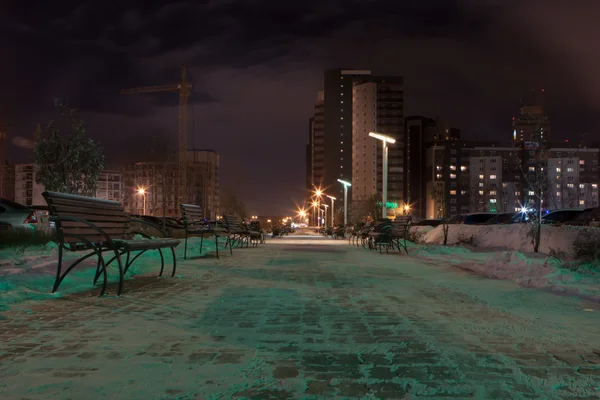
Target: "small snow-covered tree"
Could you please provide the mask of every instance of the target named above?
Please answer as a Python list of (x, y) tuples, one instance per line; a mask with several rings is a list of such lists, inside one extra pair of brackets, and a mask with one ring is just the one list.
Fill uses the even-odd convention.
[(38, 141), (34, 150), (36, 170), (36, 182), (43, 185), (46, 190), (89, 196), (96, 196), (97, 183), (100, 173), (104, 167), (104, 156), (101, 148), (91, 138), (87, 137), (84, 122), (77, 118), (77, 110), (68, 107), (67, 103), (56, 100), (55, 105), (67, 132), (62, 133), (58, 126), (59, 121), (51, 120), (47, 122), (45, 133)]

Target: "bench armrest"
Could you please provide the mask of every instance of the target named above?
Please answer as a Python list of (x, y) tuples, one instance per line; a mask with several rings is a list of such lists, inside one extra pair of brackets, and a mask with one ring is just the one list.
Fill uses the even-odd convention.
[[(57, 221), (60, 225), (60, 222), (75, 222), (84, 224), (91, 228), (96, 230), (99, 234), (105, 238), (107, 243), (112, 244), (112, 240), (108, 234), (101, 228), (97, 226), (91, 222), (84, 219), (79, 218), (75, 217), (70, 217), (50, 216), (49, 220), (56, 223)], [(60, 236), (70, 236), (75, 237), (78, 235), (68, 234), (63, 234), (61, 231)]]

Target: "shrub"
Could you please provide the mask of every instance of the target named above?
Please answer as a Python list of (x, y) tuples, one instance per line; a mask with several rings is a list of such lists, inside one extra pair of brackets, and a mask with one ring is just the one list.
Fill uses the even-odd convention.
[(572, 244), (572, 250), (574, 258), (585, 262), (600, 261), (600, 232), (589, 230), (582, 230)]
[(32, 229), (34, 230), (18, 230), (0, 234), (0, 249), (13, 248), (17, 249), (18, 253), (24, 251), (27, 247), (44, 245), (53, 240), (53, 234), (49, 231)]

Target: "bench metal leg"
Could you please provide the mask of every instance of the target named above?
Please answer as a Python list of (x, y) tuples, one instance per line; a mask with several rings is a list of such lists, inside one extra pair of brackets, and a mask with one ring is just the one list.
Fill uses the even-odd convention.
[(184, 260), (188, 259), (187, 258), (187, 250), (188, 238), (187, 233), (186, 231), (184, 246)]
[(214, 237), (215, 235), (215, 243), (217, 259), (219, 259), (219, 250), (218, 237), (215, 233)]
[[(118, 263), (119, 271), (119, 282), (117, 295), (119, 296), (121, 295), (123, 291), (124, 281), (124, 271), (123, 264), (121, 258), (121, 254), (116, 248), (114, 251)], [(128, 259), (129, 257), (129, 252), (128, 254)]]
[[(52, 291), (52, 293), (55, 293), (64, 279), (72, 269), (87, 259), (95, 255), (99, 256), (98, 257), (98, 262), (102, 267), (101, 271), (103, 274), (103, 284), (102, 289), (100, 295), (104, 295), (107, 285), (107, 276), (105, 263), (102, 254), (102, 250), (88, 243), (92, 246), (92, 251), (84, 256), (81, 257), (75, 261), (62, 273), (62, 266), (64, 255), (64, 249), (63, 244), (59, 245), (59, 257), (56, 276)], [(94, 285), (97, 279), (95, 276)]]
[(173, 247), (171, 247), (172, 256), (173, 260), (173, 265), (171, 277), (174, 277), (176, 272), (176, 266), (177, 262), (176, 261), (176, 257), (175, 248)]

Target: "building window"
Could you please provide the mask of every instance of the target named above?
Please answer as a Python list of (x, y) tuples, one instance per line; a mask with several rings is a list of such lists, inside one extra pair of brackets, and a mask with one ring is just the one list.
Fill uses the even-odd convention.
[(583, 184), (579, 184), (579, 188), (584, 189), (585, 187), (585, 185)]
[(490, 195), (493, 196), (495, 196), (496, 195), (496, 191), (490, 191)]
[(585, 163), (585, 160), (581, 159), (580, 161), (579, 159), (579, 164), (582, 165), (586, 164)]
[(450, 190), (450, 195), (456, 195), (456, 190)]
[(484, 191), (480, 190), (479, 193), (479, 195), (484, 195)]
[(556, 196), (560, 197), (561, 196), (561, 192), (556, 192)]
[(495, 199), (490, 199), (490, 203), (495, 203), (498, 201)]
[(535, 171), (535, 167), (531, 166), (529, 167), (529, 171)]
[(456, 179), (456, 174), (450, 174), (450, 178), (452, 179)]
[(479, 179), (484, 179), (484, 175), (479, 175)]
[(467, 167), (465, 166), (461, 166), (461, 171), (463, 171), (463, 172), (467, 170)]
[(532, 191), (530, 191), (528, 192), (529, 196), (534, 196), (534, 192)]
[(452, 165), (450, 166), (450, 170), (455, 171), (456, 170), (456, 166)]
[(556, 172), (561, 172), (561, 168), (557, 167), (556, 170)]
[(568, 169), (567, 167), (567, 172), (572, 172), (575, 170), (573, 168), (569, 167)]
[(566, 185), (568, 186), (566, 187), (573, 188), (574, 186), (574, 184), (570, 183)]
[(490, 179), (494, 180), (495, 179), (498, 177), (495, 175), (490, 175)]
[(480, 182), (479, 185), (480, 188), (484, 187), (484, 183)]
[(579, 203), (580, 205), (584, 205), (585, 203), (585, 201), (584, 200), (580, 200)]

